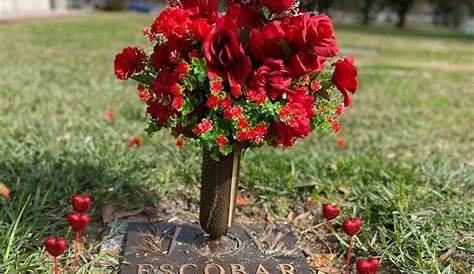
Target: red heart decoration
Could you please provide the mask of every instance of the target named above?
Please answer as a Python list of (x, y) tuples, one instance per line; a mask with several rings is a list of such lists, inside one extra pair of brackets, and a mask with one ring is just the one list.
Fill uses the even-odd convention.
[(62, 255), (65, 251), (67, 246), (66, 241), (62, 238), (46, 237), (44, 241), (45, 248), (49, 254), (50, 254), (54, 257), (56, 257)]
[(347, 235), (352, 237), (353, 236), (358, 233), (362, 224), (361, 220), (357, 218), (353, 219), (348, 219), (344, 221), (342, 226), (343, 228), (343, 230)]
[(68, 215), (67, 219), (70, 225), (75, 232), (79, 232), (82, 231), (88, 226), (90, 219), (88, 215), (89, 214), (81, 213), (72, 213)]
[(356, 265), (357, 270), (359, 274), (375, 274), (378, 272), (379, 266), (379, 262), (378, 258), (370, 258), (368, 259), (362, 259), (357, 262)]
[(78, 213), (84, 213), (89, 209), (91, 204), (91, 200), (90, 196), (86, 195), (75, 194), (71, 199), (72, 206), (75, 212), (76, 211)]
[(328, 221), (332, 220), (339, 216), (340, 214), (340, 207), (337, 205), (324, 204), (322, 210), (323, 214)]

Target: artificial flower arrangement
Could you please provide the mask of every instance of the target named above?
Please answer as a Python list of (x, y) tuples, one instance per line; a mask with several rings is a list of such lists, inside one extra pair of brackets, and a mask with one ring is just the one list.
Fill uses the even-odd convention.
[(220, 13), (217, 0), (169, 0), (169, 7), (160, 13), (149, 28), (143, 30), (154, 48), (148, 53), (136, 47), (127, 47), (115, 57), (115, 74), (120, 80), (135, 79), (138, 83), (137, 89), (140, 99), (146, 104), (150, 123), (147, 132), (152, 133), (162, 128), (169, 128), (182, 144), (182, 137), (196, 140), (216, 158), (236, 150), (268, 144), (275, 147), (292, 147), (297, 139), (306, 137), (314, 130), (333, 129), (336, 133), (340, 130), (337, 118), (351, 102), (350, 94), (357, 91), (357, 70), (352, 57), (337, 58), (339, 51), (330, 18), (325, 15), (311, 15), (299, 9), (297, 0), (231, 0), (226, 3), (226, 12)]

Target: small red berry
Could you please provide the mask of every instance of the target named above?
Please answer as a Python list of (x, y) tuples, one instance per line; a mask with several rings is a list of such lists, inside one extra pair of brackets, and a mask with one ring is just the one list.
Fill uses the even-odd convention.
[(322, 210), (324, 217), (329, 221), (334, 219), (340, 215), (340, 209), (339, 205), (336, 205), (324, 204)]
[(358, 261), (357, 260), (356, 267), (359, 274), (375, 274), (378, 272), (379, 268), (379, 260), (376, 258), (370, 258), (366, 259), (362, 259)]
[(65, 251), (67, 247), (67, 245), (66, 241), (62, 238), (46, 237), (44, 241), (44, 245), (46, 250), (51, 256), (56, 257), (60, 256), (60, 255), (64, 254)]
[(88, 215), (89, 214), (81, 213), (72, 213), (68, 215), (67, 220), (73, 230), (76, 232), (82, 231), (88, 226), (90, 219)]
[(348, 219), (344, 221), (342, 226), (343, 228), (343, 230), (347, 235), (352, 237), (353, 236), (358, 233), (362, 225), (362, 223), (360, 219), (356, 218), (354, 219)]
[(91, 199), (89, 195), (86, 195), (76, 194), (72, 196), (71, 201), (72, 206), (75, 212), (80, 213), (84, 213), (90, 208), (91, 204)]

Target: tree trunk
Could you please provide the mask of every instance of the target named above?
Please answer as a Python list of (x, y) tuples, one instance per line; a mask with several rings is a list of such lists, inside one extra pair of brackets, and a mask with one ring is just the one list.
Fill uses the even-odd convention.
[(236, 198), (241, 151), (238, 150), (226, 156), (220, 156), (218, 161), (211, 158), (210, 152), (205, 149), (203, 150), (202, 165), (201, 187), (200, 208), (200, 222), (202, 229), (210, 235), (213, 239), (217, 239), (226, 234), (233, 224), (233, 219), (234, 215)]
[(370, 12), (374, 2), (373, 0), (365, 0), (363, 6), (362, 11), (363, 15), (363, 19), (362, 24), (365, 25), (369, 25), (370, 21)]

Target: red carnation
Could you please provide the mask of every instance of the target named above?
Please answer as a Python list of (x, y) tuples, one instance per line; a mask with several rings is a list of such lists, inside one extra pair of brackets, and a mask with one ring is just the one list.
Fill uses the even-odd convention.
[(155, 20), (151, 27), (150, 32), (155, 34), (162, 33), (167, 39), (171, 39), (182, 38), (186, 33), (186, 29), (190, 21), (187, 13), (181, 8), (169, 7), (160, 13), (160, 14)]
[(237, 121), (237, 126), (239, 129), (243, 129), (247, 128), (248, 124), (248, 121), (244, 118), (239, 118)]
[(138, 136), (136, 136), (134, 137), (127, 142), (127, 146), (130, 148), (137, 148), (137, 147), (141, 146), (142, 143), (142, 139)]
[(182, 96), (177, 96), (179, 97), (174, 97), (172, 103), (172, 107), (177, 110), (179, 111), (182, 110), (183, 106), (183, 104), (184, 100)]
[(260, 124), (256, 126), (254, 130), (255, 134), (255, 140), (254, 140), (256, 144), (260, 144), (264, 140), (264, 136), (269, 132), (264, 124)]
[(225, 136), (221, 135), (217, 137), (216, 140), (216, 144), (220, 147), (226, 146), (228, 142), (228, 140)]
[(157, 69), (166, 69), (176, 64), (178, 60), (182, 57), (182, 52), (180, 48), (170, 43), (163, 45), (158, 44), (154, 48), (153, 52), (150, 57), (151, 64)]
[(200, 135), (204, 133), (208, 132), (212, 130), (213, 126), (212, 120), (207, 119), (203, 118), (201, 122), (193, 130), (196, 135)]
[(255, 89), (264, 88), (267, 92), (268, 96), (273, 100), (280, 99), (287, 90), (291, 84), (290, 73), (284, 65), (284, 60), (269, 59), (271, 58), (265, 60), (263, 64), (259, 69), (255, 71), (253, 76), (250, 82), (250, 88)]
[(122, 50), (122, 52), (116, 55), (114, 63), (115, 73), (118, 79), (125, 80), (129, 79), (132, 75), (141, 71), (145, 68), (146, 55), (143, 51), (135, 47), (127, 47)]
[(239, 98), (242, 94), (241, 86), (239, 85), (234, 85), (236, 86), (232, 86), (231, 90), (231, 94), (236, 98)]
[(191, 18), (195, 18), (200, 17), (205, 18), (211, 21), (211, 22), (217, 20), (218, 16), (218, 0), (180, 0), (182, 5)]
[(176, 146), (179, 148), (182, 148), (184, 146), (184, 142), (182, 138), (180, 137), (178, 137), (176, 142)]
[(230, 18), (224, 15), (217, 23), (214, 31), (211, 32), (207, 37), (203, 45), (204, 54), (207, 62), (206, 66), (209, 78), (213, 79), (218, 76), (228, 80), (229, 84), (232, 86), (239, 84), (243, 84), (246, 79), (250, 76), (252, 67), (251, 60), (246, 54), (241, 44), (239, 43), (236, 23)]
[(155, 119), (158, 124), (163, 125), (164, 125), (173, 114), (175, 111), (172, 107), (164, 105), (158, 102), (150, 102), (150, 101), (146, 103), (148, 104), (147, 113), (154, 119)]
[(231, 99), (228, 97), (227, 97), (223, 99), (219, 102), (219, 106), (223, 109), (226, 109), (230, 107), (232, 103)]
[(348, 92), (355, 93), (358, 87), (357, 72), (357, 68), (354, 64), (354, 57), (346, 57), (341, 60), (337, 61), (334, 65), (335, 68), (333, 78), (334, 83), (344, 97), (344, 102), (345, 106), (351, 105), (351, 99)]
[(236, 105), (224, 110), (224, 118), (228, 120), (233, 120), (233, 119), (238, 117), (242, 115), (243, 113), (243, 109), (241, 106), (237, 105)]
[(217, 94), (223, 90), (224, 88), (221, 81), (213, 81), (211, 84), (211, 93), (213, 94)]
[(191, 22), (190, 26), (189, 27), (191, 35), (196, 39), (200, 41), (204, 41), (208, 34), (211, 32), (212, 28), (208, 21), (202, 18), (200, 18)]
[(281, 12), (291, 7), (295, 1), (296, 0), (263, 0), (263, 4), (267, 7), (273, 12)]
[(341, 138), (337, 140), (336, 144), (339, 149), (344, 149), (346, 145), (346, 140), (343, 138)]
[(219, 98), (217, 96), (213, 95), (211, 95), (208, 99), (206, 103), (206, 106), (211, 109), (216, 107), (217, 106), (219, 102)]

